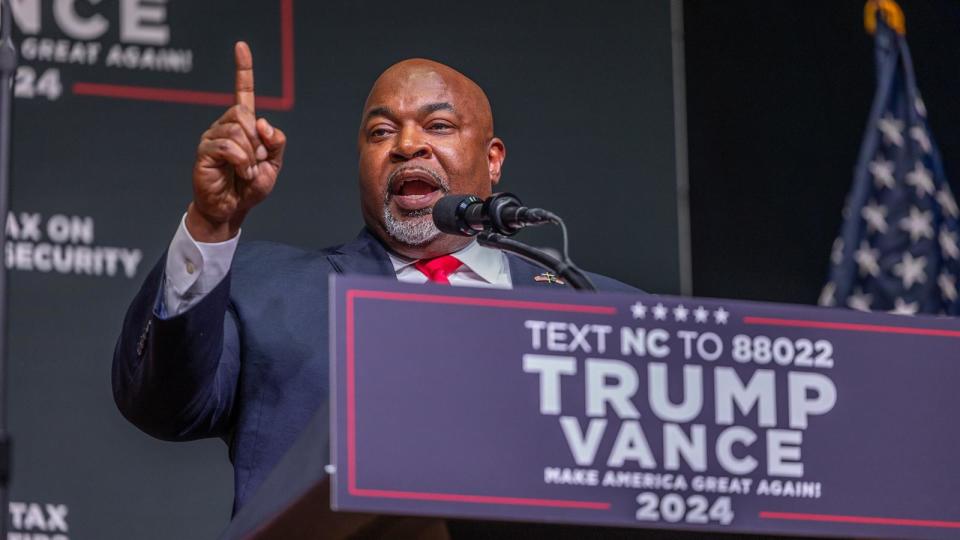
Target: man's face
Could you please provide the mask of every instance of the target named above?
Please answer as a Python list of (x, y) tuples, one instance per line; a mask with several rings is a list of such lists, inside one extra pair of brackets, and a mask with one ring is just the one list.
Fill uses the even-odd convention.
[(365, 223), (394, 251), (413, 258), (431, 257), (455, 251), (467, 243), (468, 239), (441, 234), (433, 225), (431, 213), (433, 205), (447, 193), (470, 194), (486, 198), (499, 179), (504, 153), (503, 143), (492, 136), (492, 119), (486, 98), (476, 85), (454, 70), (432, 62), (415, 60), (401, 63), (390, 68), (377, 80), (367, 100), (358, 138), (361, 203)]

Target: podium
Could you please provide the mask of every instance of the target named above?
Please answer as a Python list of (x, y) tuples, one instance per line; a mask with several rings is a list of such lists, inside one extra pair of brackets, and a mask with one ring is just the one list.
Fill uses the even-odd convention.
[[(581, 527), (499, 522), (485, 522), (364, 513), (334, 512), (330, 509), (330, 478), (326, 471), (329, 455), (329, 411), (326, 407), (317, 413), (294, 445), (270, 474), (256, 493), (234, 518), (219, 538), (223, 540), (338, 540), (342, 539), (359, 540), (399, 539), (423, 540), (513, 538), (555, 540), (592, 538), (612, 540), (636, 538), (637, 530), (612, 528), (586, 531)], [(705, 536), (696, 533), (644, 531), (645, 538), (667, 540), (702, 540)], [(726, 539), (736, 539), (737, 535), (721, 535)]]
[(719, 300), (532, 290), (501, 291), (408, 285), (369, 278), (337, 278), (331, 290), (331, 395), (328, 409), (320, 410), (292, 448), (234, 520), (221, 538), (626, 538), (641, 533), (648, 538), (700, 538), (730, 534), (891, 538), (952, 538), (960, 531), (960, 477), (953, 451), (960, 439), (952, 414), (958, 406), (960, 324), (955, 319), (868, 314), (843, 310)]
[(240, 510), (220, 537), (223, 540), (245, 539), (270, 540), (289, 540), (367, 538), (407, 538), (427, 540), (444, 540), (449, 538), (445, 522), (438, 519), (382, 515), (363, 513), (336, 513), (330, 510), (330, 479), (325, 469), (329, 462), (329, 411), (326, 407), (317, 413), (291, 448), (244, 507)]

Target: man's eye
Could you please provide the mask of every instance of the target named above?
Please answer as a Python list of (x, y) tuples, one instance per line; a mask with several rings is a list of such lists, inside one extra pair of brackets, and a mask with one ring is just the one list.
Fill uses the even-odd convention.
[(428, 130), (435, 131), (443, 131), (448, 130), (453, 128), (448, 124), (440, 122), (435, 122), (428, 125)]
[(389, 130), (385, 128), (376, 128), (370, 132), (370, 136), (375, 137), (381, 137), (385, 136), (389, 134)]

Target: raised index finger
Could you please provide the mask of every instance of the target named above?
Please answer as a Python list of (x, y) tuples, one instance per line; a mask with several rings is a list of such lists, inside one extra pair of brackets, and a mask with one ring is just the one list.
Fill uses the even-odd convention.
[(252, 54), (248, 45), (244, 41), (236, 42), (235, 49), (236, 79), (235, 80), (235, 101), (236, 105), (243, 105), (252, 112), (255, 111), (254, 79)]

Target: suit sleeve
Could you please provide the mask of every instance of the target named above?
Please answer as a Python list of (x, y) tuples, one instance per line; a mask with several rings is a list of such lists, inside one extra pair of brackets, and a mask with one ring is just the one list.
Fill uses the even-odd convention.
[(190, 440), (207, 437), (225, 436), (229, 434), (240, 368), (239, 333), (236, 315), (230, 304), (230, 273), (201, 300), (186, 311), (170, 318), (162, 318), (158, 315), (164, 280), (164, 256), (147, 278), (128, 310), (114, 354), (112, 376), (114, 399), (122, 414), (144, 432), (163, 440)]

